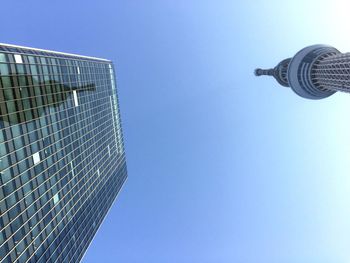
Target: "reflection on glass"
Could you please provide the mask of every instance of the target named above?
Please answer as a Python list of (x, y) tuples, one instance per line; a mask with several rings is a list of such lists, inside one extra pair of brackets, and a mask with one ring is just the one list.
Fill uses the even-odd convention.
[[(86, 91), (95, 91), (96, 87), (94, 83), (78, 86), (72, 86), (63, 84), (56, 80), (46, 80), (42, 82), (38, 82), (36, 77), (29, 75), (19, 75), (17, 78), (18, 84), (12, 83), (15, 81), (9, 76), (5, 76), (1, 77), (2, 83), (2, 87), (0, 90), (0, 120), (12, 123), (25, 123), (40, 117), (48, 107), (59, 107), (69, 96), (73, 96), (73, 91), (79, 92)], [(35, 85), (28, 85), (27, 81), (29, 77)]]

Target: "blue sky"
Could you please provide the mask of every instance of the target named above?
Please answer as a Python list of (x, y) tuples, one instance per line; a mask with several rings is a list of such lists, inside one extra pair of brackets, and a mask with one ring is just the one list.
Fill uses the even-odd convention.
[(202, 263), (256, 263), (345, 263), (350, 262), (350, 192), (349, 165), (350, 148), (348, 116), (350, 105), (350, 95), (342, 93), (320, 101), (311, 101), (300, 98), (290, 90), (280, 86), (272, 79), (253, 77), (255, 67), (274, 67), (280, 60), (292, 56), (304, 46), (320, 43), (333, 45), (341, 51), (350, 51), (350, 43), (347, 37), (349, 4), (345, 1), (284, 1), (166, 0), (122, 1), (118, 0), (82, 1), (22, 1), (2, 2), (1, 26), (1, 42), (108, 58), (114, 61), (117, 70), (118, 88), (124, 133), (129, 175), (127, 182), (84, 258), (83, 262)]

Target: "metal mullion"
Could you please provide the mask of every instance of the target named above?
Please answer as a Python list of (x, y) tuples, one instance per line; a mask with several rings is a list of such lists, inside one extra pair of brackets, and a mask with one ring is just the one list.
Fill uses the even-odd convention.
[[(39, 176), (43, 174), (45, 172), (49, 170), (49, 169), (52, 165), (51, 166), (44, 170), (26, 183), (15, 191), (16, 192), (22, 189), (24, 185), (25, 185), (33, 181)], [(21, 201), (19, 201), (14, 204), (14, 205), (7, 209), (9, 210), (19, 203)], [(14, 180), (19, 177), (22, 173), (16, 177), (7, 182), (8, 183)], [(63, 158), (59, 159), (55, 164), (59, 162), (65, 158), (64, 156)], [(92, 139), (90, 139), (88, 140), (81, 145), (84, 145)], [(33, 193), (34, 191), (34, 190), (38, 189), (39, 185), (33, 190), (30, 192)], [(88, 149), (92, 148), (90, 147), (86, 149), (82, 152), (86, 152)], [(6, 202), (6, 199), (8, 196), (2, 200), (1, 201), (1, 202), (4, 201)], [(51, 176), (53, 176), (59, 173), (59, 172), (56, 172), (56, 173)], [(17, 218), (17, 217), (13, 219), (12, 219), (9, 224), (15, 219)], [(52, 156), (58, 152), (57, 150), (55, 153), (50, 156)], [(47, 181), (46, 179), (40, 186)], [(107, 126), (104, 130), (108, 129), (108, 127)], [(28, 169), (23, 172), (25, 172), (31, 169)], [(61, 149), (64, 150), (62, 149), (67, 148), (65, 147)], [(60, 171), (63, 169), (61, 167)], [(98, 129), (98, 127), (94, 128), (97, 129)], [(106, 122), (103, 123), (107, 123), (107, 120)], [(26, 196), (29, 195), (28, 193)], [(105, 137), (107, 135), (106, 133)], [(68, 144), (69, 145), (73, 143)], [(7, 223), (6, 227), (8, 225)], [(64, 167), (66, 167), (65, 165)]]
[[(90, 242), (83, 242), (79, 243), (84, 245), (83, 246), (77, 245), (77, 246), (81, 251), (77, 255), (78, 250), (75, 250), (75, 251), (72, 256), (73, 257), (76, 255), (81, 259), (84, 253), (87, 251), (85, 247), (88, 247), (91, 243), (97, 232), (100, 228), (113, 205), (117, 198), (127, 177), (125, 176), (126, 177), (121, 177), (116, 179), (117, 183), (116, 182), (116, 187), (118, 191), (112, 200), (110, 201), (112, 201), (109, 205), (108, 203), (102, 204), (102, 207), (99, 207), (97, 203), (92, 206), (98, 208), (104, 208), (101, 210), (105, 211), (102, 215), (99, 221), (100, 222), (95, 229), (92, 230), (92, 235), (86, 235), (82, 236), (84, 230), (88, 229), (89, 226), (85, 225), (85, 227), (78, 233), (78, 237), (75, 239), (82, 239), (82, 241), (89, 241), (90, 238)], [(114, 192), (112, 190), (108, 191), (104, 190), (103, 194), (110, 194)], [(97, 210), (94, 211), (96, 212), (92, 212), (92, 216), (96, 216), (97, 212)], [(84, 218), (83, 221), (84, 222), (88, 220), (88, 218)], [(68, 254), (62, 259), (64, 260), (67, 258)], [(62, 255), (62, 253), (59, 254)], [(65, 248), (67, 247), (66, 245)]]
[[(31, 131), (27, 133), (23, 133), (23, 134), (19, 136), (13, 137), (13, 139), (17, 138), (27, 135), (28, 135), (33, 132), (34, 132), (36, 131)], [(57, 122), (52, 122), (51, 124), (44, 126), (43, 127), (47, 128), (51, 126), (52, 124), (56, 124), (60, 122), (61, 121), (55, 121)], [(46, 114), (48, 115), (44, 115), (41, 117), (48, 117), (52, 114)], [(77, 115), (81, 115), (86, 111), (81, 112), (77, 113)], [(12, 141), (12, 139), (10, 140), (3, 141), (6, 143)], [(69, 118), (62, 118), (64, 119), (60, 119), (62, 120), (66, 120)], [(73, 107), (69, 108), (67, 109), (73, 109)], [(45, 139), (47, 137), (46, 135)], [(58, 111), (61, 112), (63, 111)], [(6, 156), (8, 155), (3, 155)], [(79, 122), (81, 122), (80, 120)]]
[[(23, 186), (34, 181), (37, 177), (41, 175), (52, 167), (52, 165), (37, 175), (26, 183), (21, 187), (15, 190), (18, 191), (22, 190)], [(84, 145), (92, 139), (89, 139), (89, 140), (83, 143), (82, 145)], [(16, 205), (21, 201), (15, 203), (15, 205), (11, 206), (12, 207), (8, 209), (10, 209)], [(87, 150), (91, 148), (90, 146), (89, 148), (85, 149), (82, 153), (87, 151)], [(61, 160), (65, 158), (64, 156), (63, 158), (59, 159), (56, 163), (61, 161)], [(9, 182), (18, 178), (18, 177), (16, 177), (9, 181)], [(6, 199), (8, 196), (5, 198), (1, 201), (6, 201)], [(107, 126), (103, 131), (109, 128)], [(53, 155), (57, 153), (59, 151), (56, 151)], [(53, 176), (57, 174), (57, 172), (53, 175)], [(34, 190), (30, 192), (32, 193)], [(46, 179), (45, 183), (47, 181)], [(13, 220), (9, 221), (12, 222), (12, 221)], [(26, 170), (27, 171), (30, 169)], [(105, 121), (104, 123), (106, 123)], [(64, 149), (63, 147), (62, 149)], [(19, 177), (20, 175), (21, 175), (20, 173)], [(36, 187), (35, 189), (37, 189)]]
[[(93, 62), (97, 64), (108, 64), (112, 62), (110, 60), (94, 57), (87, 56), (68, 53), (41, 49), (35, 48), (30, 48), (16, 45), (12, 45), (1, 43), (0, 44), (2, 46), (9, 47), (13, 47), (18, 49), (19, 50), (15, 52), (13, 51), (1, 51), (1, 53), (14, 54), (20, 54), (29, 56), (44, 57), (49, 57), (49, 58), (53, 57), (61, 59), (72, 60), (78, 60), (90, 62)], [(47, 53), (44, 55), (27, 53), (22, 50), (33, 50), (43, 52)], [(72, 58), (68, 58), (56, 57), (58, 55), (65, 55), (70, 57)]]
[[(40, 196), (28, 207), (26, 208), (28, 208), (32, 205), (44, 195), (48, 192), (64, 178), (61, 178), (60, 180), (56, 182), (53, 186)], [(21, 212), (18, 216), (13, 219), (5, 226), (3, 227), (7, 227), (10, 224), (16, 219), (24, 213), (25, 213), (27, 209)], [(55, 174), (51, 176), (48, 180), (45, 181), (41, 184), (36, 187), (31, 193), (32, 193), (42, 185), (46, 183), (51, 177), (59, 173), (59, 172), (56, 172)], [(26, 222), (27, 222), (37, 215), (38, 211), (30, 217)], [(11, 238), (17, 233), (19, 229), (13, 233), (12, 234), (10, 237), (5, 240), (7, 240)], [(29, 233), (23, 237), (18, 243), (25, 239), (27, 237)], [(65, 196), (66, 196), (71, 192), (74, 187), (73, 188), (69, 190)], [(12, 250), (14, 250), (16, 246), (14, 246), (11, 250), (5, 257), (9, 254), (10, 254)], [(64, 168), (69, 166), (69, 164), (66, 164), (65, 166), (60, 169), (60, 171)], [(84, 179), (82, 178), (74, 185), (76, 185)], [(44, 205), (44, 206), (52, 200), (50, 198)], [(40, 224), (41, 221), (39, 221), (34, 227)], [(91, 152), (89, 155), (89, 156), (93, 154), (95, 152)], [(75, 175), (77, 176), (82, 172), (79, 172)], [(69, 182), (70, 182), (74, 179), (72, 178)], [(27, 194), (23, 199), (27, 196), (30, 194)], [(83, 185), (86, 185), (88, 181)], [(46, 229), (44, 228), (40, 233), (44, 230)], [(91, 168), (89, 171), (90, 171), (93, 169)], [(103, 137), (102, 138), (98, 140), (100, 141)], [(51, 212), (53, 209), (50, 210), (50, 211)], [(62, 160), (63, 158), (59, 159)], [(90, 146), (95, 146), (93, 145), (92, 145)], [(91, 179), (90, 177), (89, 181)], [(96, 166), (95, 164), (94, 167)], [(59, 191), (60, 192), (62, 189)], [(12, 206), (13, 207), (16, 205)], [(62, 210), (64, 207), (61, 209)]]
[[(46, 76), (48, 75), (40, 74), (12, 74), (10, 75), (0, 75), (0, 77), (14, 77), (26, 75), (24, 76), (28, 77), (37, 77)], [(61, 77), (69, 75), (70, 74), (50, 74), (49, 76), (53, 77), (58, 76), (56, 77)], [(33, 83), (31, 86), (30, 84), (21, 86), (22, 87), (29, 87), (37, 85), (33, 82)], [(4, 87), (0, 88), (1, 89), (14, 88), (19, 86), (12, 86), (8, 87)], [(81, 82), (84, 83), (88, 84), (89, 82), (86, 80)], [(105, 80), (110, 78), (104, 78), (100, 80)], [(41, 64), (35, 64), (37, 66), (41, 66)], [(104, 85), (97, 85), (100, 86), (106, 86)], [(55, 66), (58, 67), (60, 70), (60, 67), (59, 66)], [(87, 74), (81, 74), (83, 76)], [(29, 64), (33, 66), (34, 64)]]
[[(57, 185), (63, 180), (68, 179), (68, 175), (70, 178), (70, 172), (68, 166), (70, 165), (82, 156), (88, 160), (90, 169), (87, 172), (88, 174), (94, 169), (100, 165), (99, 159), (100, 155), (91, 158), (96, 151), (89, 153), (91, 147), (96, 145), (102, 139), (106, 137), (111, 138), (113, 137), (113, 131), (111, 132), (109, 131), (100, 138), (97, 141), (95, 136), (111, 128), (108, 126), (101, 131), (95, 132), (96, 130), (93, 128), (91, 132), (87, 132), (86, 129), (91, 126), (89, 123), (86, 123), (87, 120), (92, 119), (92, 116), (98, 116), (101, 112), (90, 115), (86, 113), (90, 113), (94, 110), (98, 110), (103, 107), (96, 105), (96, 100), (100, 94), (103, 95), (110, 94), (110, 89), (111, 85), (106, 81), (110, 78), (100, 78), (106, 75), (105, 70), (106, 65), (111, 63), (104, 63), (102, 66), (102, 63), (97, 64), (95, 61), (85, 62), (91, 64), (85, 64), (82, 66), (86, 66), (90, 65), (90, 71), (91, 75), (89, 79), (93, 80), (97, 85), (99, 87), (107, 87), (108, 89), (97, 92), (93, 94), (84, 94), (83, 98), (90, 102), (84, 104), (83, 111), (78, 113), (75, 109), (75, 107), (71, 107), (65, 108), (55, 113), (55, 118), (59, 120), (58, 112), (63, 112), (69, 109), (73, 109), (75, 113), (73, 118), (78, 118), (77, 116), (86, 117), (81, 120), (74, 122), (73, 126), (68, 126), (63, 129), (77, 127), (77, 130), (73, 132), (70, 132), (68, 136), (63, 136), (57, 141), (61, 141), (60, 142), (73, 135), (84, 134), (84, 140), (89, 133), (95, 135), (84, 142), (85, 143), (80, 144), (81, 140), (75, 137), (70, 143), (66, 145), (62, 144), (59, 148), (54, 148), (56, 151), (48, 156), (45, 156), (45, 159), (49, 157), (56, 156), (57, 153), (64, 153), (68, 147), (74, 144), (78, 143), (82, 146), (86, 145), (89, 141), (94, 143), (85, 149), (80, 150), (76, 156), (69, 154), (73, 159), (65, 165), (64, 163), (66, 160), (68, 153), (61, 158), (60, 159), (54, 158), (55, 163), (49, 166), (51, 168), (54, 164), (59, 170), (49, 177), (43, 182), (33, 189), (30, 193), (31, 194), (37, 190), (44, 185), (51, 188), (44, 191), (41, 195), (37, 197), (33, 203), (40, 204), (40, 209), (30, 217), (30, 219), (26, 220), (26, 223), (34, 217), (36, 218), (40, 210), (45, 206), (52, 201), (52, 198), (46, 197), (47, 194), (52, 192), (53, 188), (57, 188)], [(114, 178), (112, 174), (108, 177), (102, 179), (99, 177), (94, 180), (93, 173), (87, 180), (83, 177), (78, 180), (80, 181), (74, 182), (77, 180), (74, 176), (68, 181), (64, 188), (60, 189), (57, 193), (62, 193), (66, 192), (59, 204), (63, 206), (59, 213), (51, 219), (49, 224), (44, 225), (43, 229), (39, 233), (38, 235), (42, 235), (43, 232), (48, 230), (49, 225), (51, 229), (52, 220), (57, 220), (57, 216), (63, 217), (60, 223), (67, 218), (67, 214), (69, 217), (69, 221), (73, 220), (73, 219), (87, 202), (87, 198), (96, 193), (95, 189), (102, 186), (103, 187), (108, 181), (114, 179), (110, 182), (116, 183), (117, 191), (119, 192), (120, 187), (126, 178), (125, 172), (120, 174), (120, 178)], [(49, 185), (48, 183), (52, 178), (57, 176), (63, 170), (67, 173), (61, 178), (53, 185)], [(53, 231), (57, 231), (58, 223), (57, 226), (53, 226), (53, 230), (43, 239), (40, 237), (41, 240), (37, 247), (41, 247), (46, 241), (52, 235)], [(84, 202), (79, 202), (80, 206), (76, 207), (76, 203), (72, 201), (78, 195), (87, 196)], [(49, 135), (42, 138), (33, 143), (41, 142), (41, 139), (48, 138), (53, 139), (53, 136), (58, 133), (62, 133), (62, 129), (53, 133), (51, 128), (49, 134)], [(49, 169), (49, 167), (43, 171), (27, 182), (31, 184), (35, 181), (36, 182), (37, 178)], [(53, 127), (53, 124), (59, 124), (59, 127), (62, 128), (61, 126), (62, 120), (51, 123), (45, 127)], [(125, 158), (124, 151), (122, 151), (122, 155), (118, 158), (121, 164), (122, 160), (125, 164)], [(17, 216), (16, 216), (14, 220), (18, 218), (29, 211), (27, 210), (30, 206), (25, 208), (25, 210)], [(18, 246), (15, 245), (6, 256), (13, 255), (13, 251), (17, 250)], [(16, 240), (17, 242), (21, 242), (29, 237), (32, 232), (28, 232), (21, 241)], [(28, 251), (28, 247), (23, 250), (21, 254), (16, 254), (17, 258), (19, 257)], [(9, 181), (12, 182), (18, 178), (23, 174), (20, 173)], [(65, 200), (65, 206), (63, 202), (67, 196), (72, 194), (72, 191), (75, 192), (69, 199), (70, 200)], [(107, 197), (105, 198), (101, 196), (99, 200), (102, 198), (107, 201), (115, 201), (111, 199), (113, 198)], [(46, 147), (40, 147), (40, 151), (47, 149), (55, 143), (53, 143)], [(87, 185), (89, 186), (83, 193), (79, 192), (79, 187), (84, 187), (80, 190), (83, 190)], [(65, 215), (62, 210), (67, 208), (68, 205), (70, 207), (68, 212)], [(36, 130), (30, 132), (37, 132), (41, 133), (41, 127), (38, 126)], [(48, 248), (42, 253), (46, 253), (47, 249), (51, 249), (53, 243), (49, 243)], [(15, 190), (19, 193), (23, 191), (22, 185), (21, 187)], [(36, 227), (43, 222), (43, 219), (37, 222), (34, 227)], [(45, 196), (47, 200), (44, 205), (41, 205), (43, 202), (42, 198)], [(38, 58), (47, 56), (41, 56), (30, 54), (28, 55)], [(11, 238), (16, 234), (17, 234), (19, 229), (10, 236), (7, 241)], [(66, 121), (73, 117), (66, 114), (67, 118), (64, 118)], [(57, 205), (50, 209), (49, 213), (53, 212), (53, 209), (57, 208), (58, 203)], [(50, 118), (51, 114), (44, 114), (45, 118)], [(113, 129), (115, 133), (116, 126), (113, 119)], [(68, 239), (68, 237), (65, 237), (68, 243), (66, 244), (71, 244), (71, 240)], [(105, 211), (99, 219), (99, 223), (103, 217), (106, 213)], [(78, 61), (83, 62), (82, 60), (69, 60), (75, 63)], [(87, 181), (81, 186), (78, 184), (82, 182), (82, 180)], [(108, 121), (106, 120), (97, 126), (99, 127)], [(51, 71), (52, 64), (49, 62), (49, 71)], [(89, 77), (84, 70), (84, 78)], [(62, 94), (65, 92), (55, 92), (52, 94)], [(113, 161), (107, 159), (102, 164)], [(24, 139), (24, 134), (31, 134), (28, 132), (21, 135), (15, 138), (23, 136)], [(23, 197), (17, 204), (25, 200), (25, 197)], [(114, 114), (113, 107), (111, 108), (112, 114), (112, 118)], [(77, 210), (70, 218), (72, 211)], [(24, 161), (30, 158), (29, 156), (21, 161)], [(61, 166), (61, 161), (63, 166), (62, 167), (58, 167), (58, 163)], [(81, 176), (82, 172), (80, 171), (77, 175)], [(57, 62), (62, 58), (57, 57)], [(13, 152), (4, 156), (8, 157)], [(107, 188), (102, 191), (107, 193)], [(72, 83), (70, 78), (68, 85)], [(103, 157), (107, 155), (107, 153), (103, 153)], [(68, 185), (73, 183), (75, 182), (74, 186)], [(117, 144), (115, 148), (118, 153)], [(77, 165), (81, 165), (81, 162), (78, 162)], [(44, 87), (43, 85), (40, 85), (39, 88)], [(34, 98), (36, 96), (30, 96), (30, 98)], [(38, 107), (33, 107), (29, 109), (34, 109)], [(49, 214), (45, 213), (45, 218)], [(82, 216), (78, 216), (77, 219), (78, 220)], [(12, 219), (8, 225), (14, 221)], [(89, 101), (89, 99), (94, 99), (93, 101)], [(112, 170), (112, 167), (109, 167), (109, 170)], [(119, 140), (115, 137), (116, 142)], [(57, 65), (58, 70), (60, 65)], [(15, 112), (15, 113), (20, 112), (20, 110)], [(89, 155), (85, 156), (86, 152)], [(97, 203), (92, 205), (97, 206)], [(78, 221), (73, 223), (75, 225)], [(85, 247), (85, 246), (79, 248), (81, 249)], [(99, 146), (98, 149), (103, 147)], [(5, 202), (8, 201), (4, 198)], [(30, 242), (31, 245), (34, 241)], [(18, 52), (12, 52), (16, 54)], [(90, 83), (87, 80), (86, 83)], [(90, 105), (93, 108), (89, 108)], [(112, 147), (114, 150), (114, 144)], [(46, 162), (44, 166), (46, 168)], [(115, 168), (117, 169), (119, 164)], [(16, 165), (12, 165), (11, 168)], [(103, 190), (101, 189), (98, 193)], [(51, 58), (53, 57), (49, 57), (47, 59)], [(102, 100), (101, 98), (97, 100)], [(109, 111), (106, 109), (107, 113)], [(71, 189), (68, 191), (69, 187)], [(87, 227), (85, 226), (83, 230)], [(29, 171), (30, 169), (25, 170)], [(86, 208), (83, 210), (86, 211)], [(8, 142), (12, 140), (8, 140)], [(88, 185), (90, 182), (90, 186)], [(78, 188), (75, 190), (73, 189)], [(38, 249), (34, 250), (37, 251)], [(113, 89), (112, 92), (113, 95)], [(54, 105), (54, 103), (51, 104)], [(79, 133), (73, 133), (77, 132)], [(79, 238), (80, 238), (80, 233)]]
[[(115, 165), (110, 166), (109, 170), (107, 172), (113, 171), (117, 170), (117, 169), (120, 165), (124, 164), (125, 160), (125, 156), (121, 156), (124, 158), (118, 159), (118, 161), (117, 161), (114, 169), (113, 166)], [(70, 220), (78, 213), (81, 208), (87, 201), (86, 201), (93, 193), (92, 191), (87, 197), (83, 203), (82, 201), (82, 203), (74, 214), (72, 215)], [(98, 182), (97, 186), (103, 183), (103, 184), (106, 184), (108, 180), (104, 180), (104, 182), (100, 181), (102, 182)], [(73, 208), (72, 206), (67, 214), (69, 214)], [(85, 191), (86, 193), (90, 187), (91, 189), (91, 186)], [(95, 179), (94, 182), (98, 181), (98, 179)], [(90, 185), (87, 183), (83, 184), (86, 185)], [(115, 179), (118, 181), (119, 181), (119, 178)], [(45, 251), (46, 251), (50, 248), (48, 247)], [(54, 231), (53, 229), (50, 234)], [(108, 178), (110, 179), (112, 175)], [(61, 222), (64, 220), (62, 219), (60, 222)], [(90, 171), (92, 170), (94, 169), (90, 169)], [(60, 223), (57, 224), (57, 225), (58, 226)], [(61, 211), (63, 209), (62, 207)], [(78, 219), (80, 217), (79, 215)], [(64, 226), (63, 230), (65, 228)], [(54, 241), (56, 239), (55, 237)], [(89, 184), (92, 185), (94, 184)], [(54, 250), (55, 251), (57, 248)], [(112, 174), (114, 174), (113, 172)], [(95, 188), (97, 188), (96, 186)], [(72, 198), (74, 198), (73, 196)], [(57, 228), (56, 226), (55, 228)]]
[[(32, 131), (27, 133), (28, 134), (23, 134), (19, 136), (15, 137), (12, 139), (4, 141), (6, 143), (8, 143), (12, 141), (13, 139), (21, 137), (25, 135), (29, 135), (30, 133), (38, 131), (40, 129), (37, 129)], [(54, 122), (48, 125), (44, 126), (43, 127), (47, 128), (53, 124), (58, 124), (63, 121), (65, 121), (69, 119), (69, 117), (65, 118), (59, 120), (61, 121)], [(21, 148), (15, 149), (17, 150), (25, 148), (26, 146), (30, 146), (32, 143), (30, 144), (25, 146)], [(7, 153), (9, 154), (4, 155), (4, 157), (5, 157), (9, 156), (12, 152)], [(59, 113), (64, 111), (67, 109), (65, 109), (61, 111), (59, 111)], [(98, 114), (100, 114), (100, 112), (94, 114), (94, 116)], [(22, 159), (24, 160), (31, 157), (26, 157), (28, 158)], [(68, 109), (73, 109), (73, 107), (69, 108)], [(45, 117), (47, 116), (51, 116), (49, 115), (45, 115)], [(61, 132), (59, 131), (58, 131), (54, 133)], [(45, 138), (49, 137), (50, 136), (46, 136)], [(9, 168), (12, 167), (14, 166), (10, 166)], [(7, 167), (5, 170), (8, 169)], [(84, 120), (88, 118), (83, 119)], [(80, 122), (83, 120), (79, 121)], [(64, 138), (66, 138), (65, 136)]]
[[(62, 199), (70, 193), (73, 189), (75, 187), (84, 179), (82, 178), (81, 178), (70, 191), (65, 194), (61, 199)], [(94, 180), (92, 184), (89, 182), (94, 178), (92, 177), (83, 185), (92, 185), (95, 183), (94, 182), (98, 181), (98, 178)], [(55, 230), (62, 221), (64, 220), (65, 216), (62, 216), (62, 220), (58, 223), (56, 227), (54, 227), (52, 231), (50, 233), (45, 239), (46, 240), (51, 233), (55, 231)], [(116, 168), (120, 165), (123, 160), (125, 160), (125, 156), (121, 156), (124, 158), (118, 158)], [(66, 206), (62, 206), (62, 207), (58, 213), (57, 213), (55, 218), (54, 216), (50, 222), (50, 223), (54, 220), (55, 220), (58, 214), (62, 212), (62, 210), (64, 210)], [(38, 237), (41, 233), (45, 231), (46, 227), (45, 228), (41, 230), (37, 236)], [(97, 165), (96, 163), (89, 171), (89, 172), (93, 170)], [(78, 190), (71, 199), (68, 200), (71, 200), (79, 193)], [(75, 206), (72, 206), (69, 211), (65, 214), (69, 214), (70, 212), (74, 207)], [(72, 215), (72, 218), (77, 214), (79, 209)], [(54, 210), (57, 205), (55, 205), (50, 211)], [(39, 221), (35, 226), (39, 225), (41, 221)], [(99, 182), (96, 186), (95, 188), (97, 188), (97, 186), (102, 182)], [(28, 236), (27, 234), (20, 242)], [(86, 202), (86, 200), (84, 201), (80, 207)], [(32, 240), (33, 241), (29, 244), (33, 243), (36, 238)], [(27, 222), (30, 220), (29, 218)], [(92, 186), (88, 187), (90, 188)], [(88, 190), (84, 191), (87, 192), (87, 191)], [(15, 248), (16, 247), (12, 248), (15, 249)], [(90, 196), (92, 193), (89, 195)]]
[[(51, 103), (53, 104), (49, 104), (44, 106), (37, 107), (26, 109), (27, 110), (31, 110), (38, 109), (51, 106), (56, 107), (55, 104), (56, 103)], [(0, 116), (5, 117), (11, 114), (24, 112), (22, 111), (14, 111), (16, 112), (12, 112), (8, 114), (0, 115)], [(52, 114), (50, 113), (48, 114), (43, 115), (41, 116), (46, 116)], [(41, 97), (42, 96), (37, 96), (33, 98)], [(66, 109), (70, 109), (75, 107), (71, 107), (70, 108), (66, 108)], [(86, 103), (82, 104), (80, 105), (85, 105)], [(10, 100), (13, 101), (17, 101), (15, 100)], [(60, 94), (62, 93), (58, 93), (56, 94)], [(62, 111), (58, 111), (58, 113), (60, 112)], [(85, 97), (84, 95), (83, 99)], [(100, 98), (99, 100), (101, 100)], [(38, 119), (37, 117), (36, 119)]]
[[(116, 171), (119, 166), (120, 165), (124, 163), (120, 162), (119, 164), (115, 166), (116, 167), (108, 170), (109, 171)], [(57, 256), (59, 257), (62, 253), (63, 252), (65, 247), (67, 247), (67, 244), (62, 250), (62, 252)], [(118, 181), (121, 179), (119, 178), (115, 179)], [(121, 160), (125, 161), (125, 155), (124, 158)], [(86, 200), (85, 200), (83, 204), (85, 204)], [(80, 209), (82, 206), (82, 205), (78, 208)], [(77, 211), (74, 215), (77, 214), (78, 210)], [(58, 249), (56, 248), (54, 251), (55, 251)], [(92, 193), (89, 194), (89, 195), (90, 196)], [(106, 181), (105, 184), (107, 183)], [(55, 262), (57, 262), (56, 260)], [(112, 170), (113, 169), (115, 170)]]
[[(95, 232), (89, 243), (87, 245), (83, 246), (82, 251), (79, 255), (80, 260), (82, 260), (86, 253), (92, 243), (93, 239), (95, 238), (98, 231), (99, 229), (100, 231), (100, 227), (104, 222), (104, 221), (112, 208), (118, 197), (118, 196), (121, 192), (125, 184), (124, 184), (128, 178), (126, 173), (125, 171), (125, 175), (126, 175), (122, 181), (121, 179), (120, 186), (118, 192), (113, 201), (108, 209), (108, 210), (104, 218), (102, 218), (102, 220), (99, 226)], [(57, 261), (58, 260), (54, 261), (57, 262)]]
[[(114, 163), (115, 167), (114, 169), (113, 166), (109, 166), (112, 167), (107, 171), (110, 171), (119, 167), (125, 160), (125, 156), (123, 154), (122, 158), (118, 158), (117, 162), (115, 164)], [(83, 185), (90, 185), (90, 186), (85, 192), (92, 186), (94, 182), (98, 182), (95, 188), (95, 190), (99, 184), (100, 186), (102, 180), (101, 179), (99, 183), (98, 180), (100, 179), (96, 178), (91, 184), (90, 180), (94, 179), (92, 177), (88, 179), (88, 181)], [(85, 200), (80, 206), (74, 214), (72, 215), (70, 221), (79, 211), (79, 210), (82, 206), (82, 205), (86, 203), (88, 198), (92, 193), (92, 191)], [(43, 242), (47, 239), (50, 234), (57, 228), (60, 223), (64, 220), (65, 216), (63, 216), (60, 222), (53, 229)], [(97, 165), (96, 163), (88, 172), (92, 171)], [(45, 231), (46, 227), (40, 231), (38, 235), (38, 237), (41, 233)], [(58, 213), (61, 213), (63, 209), (64, 211), (65, 206), (64, 205)], [(73, 208), (72, 206), (66, 214), (67, 216)], [(74, 194), (74, 196), (69, 200), (71, 200), (80, 192), (78, 192)], [(64, 195), (67, 196), (73, 189), (72, 187), (72, 189)], [(82, 177), (76, 184), (76, 185), (84, 179)], [(49, 211), (51, 212), (57, 205), (57, 204)], [(51, 223), (57, 216), (57, 215), (49, 222)], [(40, 220), (36, 225), (40, 224)], [(45, 251), (50, 248), (51, 243), (48, 248)], [(105, 180), (104, 184), (108, 182)], [(32, 244), (35, 239), (30, 243)], [(35, 250), (38, 250), (39, 246), (38, 248)], [(63, 199), (64, 197), (60, 198)], [(15, 248), (16, 247), (12, 248), (15, 249)]]
[[(52, 106), (55, 107), (55, 103), (48, 103), (43, 106), (38, 107), (34, 107), (26, 109), (27, 110), (32, 110), (42, 108), (48, 107)], [(32, 100), (38, 97), (47, 98), (47, 96), (45, 95), (42, 95), (38, 96), (28, 97), (28, 99)], [(6, 116), (11, 114), (23, 112), (21, 111), (17, 111), (6, 114), (0, 114), (0, 116)], [(22, 99), (15, 99), (11, 100), (5, 100), (5, 102), (11, 102), (22, 101)], [(58, 92), (56, 93), (51, 93), (54, 95), (62, 94), (65, 92)], [(101, 94), (106, 91), (98, 91), (100, 92), (95, 92), (97, 96), (97, 94)], [(87, 97), (89, 96), (85, 95), (81, 97)], [(67, 91), (67, 93), (70, 92), (72, 91)], [(9, 89), (11, 89), (10, 87)]]
[[(127, 176), (126, 176), (122, 178), (124, 179), (123, 180), (119, 180), (118, 178), (118, 192), (115, 197), (108, 209), (104, 217), (102, 217), (102, 221), (101, 222), (97, 228), (96, 231), (94, 231), (93, 235), (89, 243), (84, 245), (81, 250), (81, 253), (79, 253), (78, 258), (82, 259), (87, 251), (87, 250), (91, 244), (96, 235), (98, 230), (99, 230), (101, 225), (103, 225), (104, 221), (109, 213), (118, 197), (119, 193), (121, 192), (125, 182), (127, 180)], [(83, 240), (87, 238), (88, 236), (86, 235), (83, 239)], [(74, 252), (73, 256), (77, 253), (75, 252)], [(80, 236), (83, 234), (81, 233), (79, 236)], [(84, 229), (88, 227), (86, 225), (86, 227)], [(58, 260), (54, 261), (57, 262), (57, 261)]]

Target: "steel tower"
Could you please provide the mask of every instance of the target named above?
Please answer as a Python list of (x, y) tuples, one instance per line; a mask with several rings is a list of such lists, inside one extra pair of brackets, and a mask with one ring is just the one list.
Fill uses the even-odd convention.
[(350, 92), (350, 53), (342, 53), (333, 47), (325, 45), (312, 45), (300, 50), (293, 58), (289, 58), (282, 61), (274, 68), (270, 69), (255, 69), (255, 75), (257, 76), (266, 75), (273, 76), (282, 86), (289, 87), (297, 94), (303, 98), (312, 99), (323, 99), (333, 94), (337, 91)]

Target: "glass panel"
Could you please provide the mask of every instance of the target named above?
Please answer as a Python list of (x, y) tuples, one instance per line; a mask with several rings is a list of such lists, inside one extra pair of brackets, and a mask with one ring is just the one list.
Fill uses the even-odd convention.
[(0, 62), (6, 62), (6, 55), (4, 53), (0, 53)]
[(1, 63), (0, 66), (0, 74), (3, 75), (9, 75), (9, 73), (8, 64), (5, 64)]
[(1, 77), (3, 86), (5, 88), (13, 87), (12, 86), (10, 77)]

